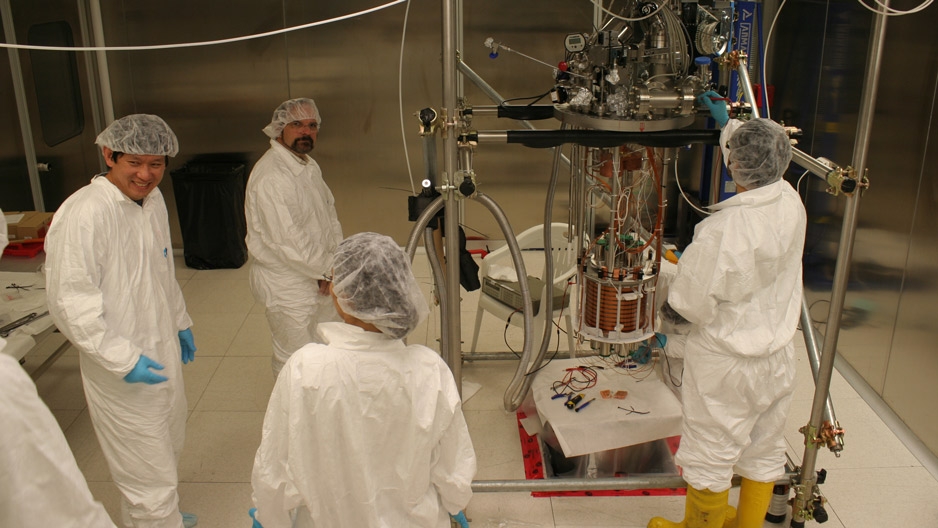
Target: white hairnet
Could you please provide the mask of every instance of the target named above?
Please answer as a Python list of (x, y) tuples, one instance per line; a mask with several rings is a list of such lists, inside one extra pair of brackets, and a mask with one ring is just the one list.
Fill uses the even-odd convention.
[(132, 114), (116, 120), (97, 136), (95, 144), (106, 147), (115, 152), (139, 155), (165, 155), (173, 157), (179, 152), (177, 137), (166, 122), (156, 115), (144, 114)]
[(323, 124), (317, 107), (314, 101), (308, 98), (298, 98), (282, 102), (274, 112), (272, 118), (271, 123), (263, 129), (264, 133), (272, 139), (278, 138), (281, 134), (285, 126), (290, 122), (311, 119), (315, 119), (319, 125)]
[(736, 129), (728, 141), (729, 151), (727, 166), (735, 183), (748, 189), (763, 187), (781, 179), (792, 158), (791, 144), (786, 133), (780, 125), (769, 119), (752, 119)]
[(385, 334), (395, 338), (403, 338), (417, 326), (429, 312), (429, 308), (413, 274), (407, 255), (393, 239), (384, 235), (366, 232), (350, 236), (339, 244), (335, 256), (333, 272), (333, 292), (342, 311), (364, 322), (372, 324)]

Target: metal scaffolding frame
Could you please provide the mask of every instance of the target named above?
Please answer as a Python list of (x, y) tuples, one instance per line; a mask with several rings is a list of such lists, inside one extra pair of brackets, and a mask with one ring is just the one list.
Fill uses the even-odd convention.
[[(831, 296), (831, 304), (823, 346), (819, 347), (808, 312), (807, 304), (803, 302), (801, 321), (810, 362), (815, 376), (816, 388), (809, 423), (801, 429), (805, 436), (805, 448), (802, 465), (798, 468), (789, 464), (788, 471), (778, 484), (791, 484), (795, 491), (792, 526), (801, 525), (812, 518), (812, 503), (818, 492), (815, 467), (818, 449), (826, 444), (837, 455), (844, 444), (829, 396), (830, 387), (857, 223), (860, 194), (867, 186), (866, 163), (884, 42), (886, 17), (880, 13), (875, 18), (852, 166), (844, 169), (822, 162), (795, 148), (793, 161), (827, 182), (832, 194), (845, 196), (846, 202)], [(439, 189), (441, 194), (418, 219), (408, 243), (408, 252), (413, 258), (419, 234), (425, 230), (426, 243), (433, 243), (427, 225), (440, 208), (444, 208), (445, 253), (449, 255), (458, 255), (458, 188), (459, 154), (457, 144), (458, 106), (465, 75), (495, 102), (501, 102), (501, 96), (458, 57), (462, 37), (462, 0), (442, 0), (443, 126), (443, 172)], [(593, 479), (501, 480), (472, 482), (475, 492), (606, 490), (624, 490), (687, 487), (680, 476), (654, 476)], [(459, 311), (459, 258), (446, 259), (445, 278), (440, 289), (442, 318), (441, 350), (461, 389), (462, 371), (461, 333)], [(505, 216), (493, 200), (478, 192), (470, 196), (479, 200), (496, 216), (514, 258), (518, 251)], [(521, 280), (522, 295), (526, 306), (530, 307), (530, 293)], [(747, 100), (756, 101), (750, 84), (743, 82)], [(514, 260), (520, 276), (525, 272), (519, 255)], [(523, 359), (529, 356), (530, 338), (526, 335)], [(441, 267), (437, 261), (434, 265), (436, 279), (442, 279)], [(745, 62), (739, 69), (744, 80), (748, 77)], [(525, 310), (525, 325), (530, 328), (530, 310)], [(757, 108), (753, 107), (754, 117), (759, 117)], [(433, 262), (432, 251), (427, 252)], [(487, 136), (480, 132), (479, 139)]]

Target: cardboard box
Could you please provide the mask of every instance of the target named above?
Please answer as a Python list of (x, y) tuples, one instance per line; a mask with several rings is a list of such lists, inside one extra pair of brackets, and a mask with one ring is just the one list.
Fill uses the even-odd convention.
[(4, 219), (7, 224), (8, 237), (12, 240), (17, 239), (18, 223), (28, 215), (28, 212), (18, 211), (4, 211)]
[(24, 211), (4, 213), (5, 219), (7, 221), (8, 235), (11, 242), (19, 240), (39, 239), (44, 237), (52, 221), (53, 213), (49, 212)]

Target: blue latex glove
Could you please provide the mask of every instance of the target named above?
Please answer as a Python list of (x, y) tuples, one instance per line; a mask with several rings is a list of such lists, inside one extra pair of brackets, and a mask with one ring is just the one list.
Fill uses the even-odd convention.
[(183, 519), (183, 524), (184, 528), (192, 528), (198, 525), (198, 516), (192, 513), (180, 512)]
[(194, 343), (194, 338), (191, 329), (186, 329), (178, 332), (181, 348), (181, 357), (184, 364), (194, 360), (195, 353), (197, 349)]
[(636, 363), (643, 364), (647, 363), (651, 358), (652, 348), (662, 348), (666, 345), (667, 339), (666, 335), (661, 333), (656, 332), (654, 337), (647, 339), (631, 354), (633, 359)]
[(255, 516), (257, 509), (258, 508), (250, 508), (248, 512), (253, 521), (252, 528), (263, 528), (262, 524), (256, 520)]
[(727, 106), (724, 101), (720, 100), (715, 101), (710, 98), (722, 99), (723, 97), (715, 91), (710, 90), (701, 94), (697, 98), (698, 102), (709, 109), (711, 115), (721, 128), (724, 127), (729, 120)]
[(469, 528), (469, 523), (465, 515), (464, 511), (461, 511), (455, 515), (451, 514), (451, 518), (459, 524), (460, 528)]
[(150, 369), (163, 370), (164, 366), (158, 363), (145, 355), (141, 354), (135, 366), (123, 379), (129, 383), (136, 383), (157, 384), (167, 381), (167, 377), (161, 375), (151, 371)]

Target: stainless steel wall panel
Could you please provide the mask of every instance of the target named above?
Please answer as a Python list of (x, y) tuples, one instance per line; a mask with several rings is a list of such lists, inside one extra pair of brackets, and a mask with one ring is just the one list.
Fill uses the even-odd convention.
[(916, 198), (914, 204), (915, 218), (912, 229), (894, 335), (883, 391), (883, 398), (903, 419), (932, 452), (938, 453), (938, 412), (934, 403), (938, 400), (938, 386), (935, 382), (938, 372), (938, 311), (935, 307), (938, 296), (938, 204), (938, 176), (935, 169), (938, 164), (938, 113), (934, 107), (938, 102), (938, 69), (933, 56), (921, 75), (930, 78), (932, 86), (923, 90), (920, 109), (929, 116), (929, 127), (921, 139), (926, 140), (924, 155), (920, 159), (918, 184), (915, 190)]
[[(938, 157), (938, 143), (935, 139), (935, 87), (938, 76), (938, 35), (934, 30), (938, 12), (930, 9), (913, 16), (889, 18), (879, 90), (868, 159), (871, 187), (861, 201), (855, 249), (837, 350), (933, 451), (938, 453), (938, 412), (933, 404), (938, 393), (932, 380), (938, 375), (938, 357), (934, 346), (938, 333), (934, 311), (926, 308), (936, 299), (935, 272), (938, 265), (938, 238), (935, 234), (936, 180), (934, 167)], [(789, 3), (781, 17), (774, 57), (777, 106), (775, 117), (805, 129), (802, 147), (815, 155), (827, 157), (844, 166), (851, 160), (871, 15), (853, 2), (802, 2)], [(812, 316), (823, 334), (842, 215), (842, 200), (824, 194), (825, 184), (811, 177), (805, 194), (809, 217), (805, 256), (805, 285)]]
[[(289, 97), (315, 97), (325, 121), (315, 153), (335, 194), (341, 221), (347, 233), (379, 228), (403, 243), (412, 225), (407, 221), (406, 196), (412, 190), (402, 145), (406, 140), (415, 187), (423, 176), (421, 143), (414, 114), (427, 105), (441, 110), (440, 3), (429, 0), (413, 0), (410, 11), (403, 67), (403, 106), (406, 138), (402, 139), (397, 84), (404, 5), (354, 19), (254, 41), (212, 47), (140, 52), (109, 52), (116, 115), (145, 111), (163, 116), (180, 136), (181, 153), (170, 165), (174, 169), (195, 155), (213, 152), (244, 152), (252, 164), (267, 148), (267, 138), (260, 132), (276, 105)], [(103, 6), (107, 40), (110, 45), (150, 44), (221, 38), (264, 31), (326, 19), (375, 6), (373, 2), (358, 0), (344, 3), (274, 2), (234, 2), (216, 10), (222, 3), (201, 3), (194, 12), (186, 2), (152, 3), (132, 0)], [(552, 85), (552, 69), (505, 52), (493, 62), (481, 42), (489, 35), (550, 64), (561, 60), (565, 34), (591, 28), (590, 6), (560, 2), (551, 10), (491, 1), (467, 2), (465, 55), (506, 98), (545, 93)], [(543, 221), (544, 188), (550, 171), (550, 152), (525, 149), (519, 146), (497, 145), (478, 151), (476, 166), (481, 188), (501, 203), (519, 230)], [(482, 209), (469, 204), (466, 221), (471, 228), (499, 237), (496, 225)], [(492, 119), (478, 122), (480, 128), (517, 128), (517, 123)], [(492, 103), (467, 82), (467, 94), (472, 104)], [(557, 217), (565, 217), (565, 205), (559, 200)], [(532, 190), (524, 193), (512, 192), (515, 186)], [(165, 195), (171, 196), (168, 181), (163, 184)], [(557, 128), (552, 121), (541, 126)]]

